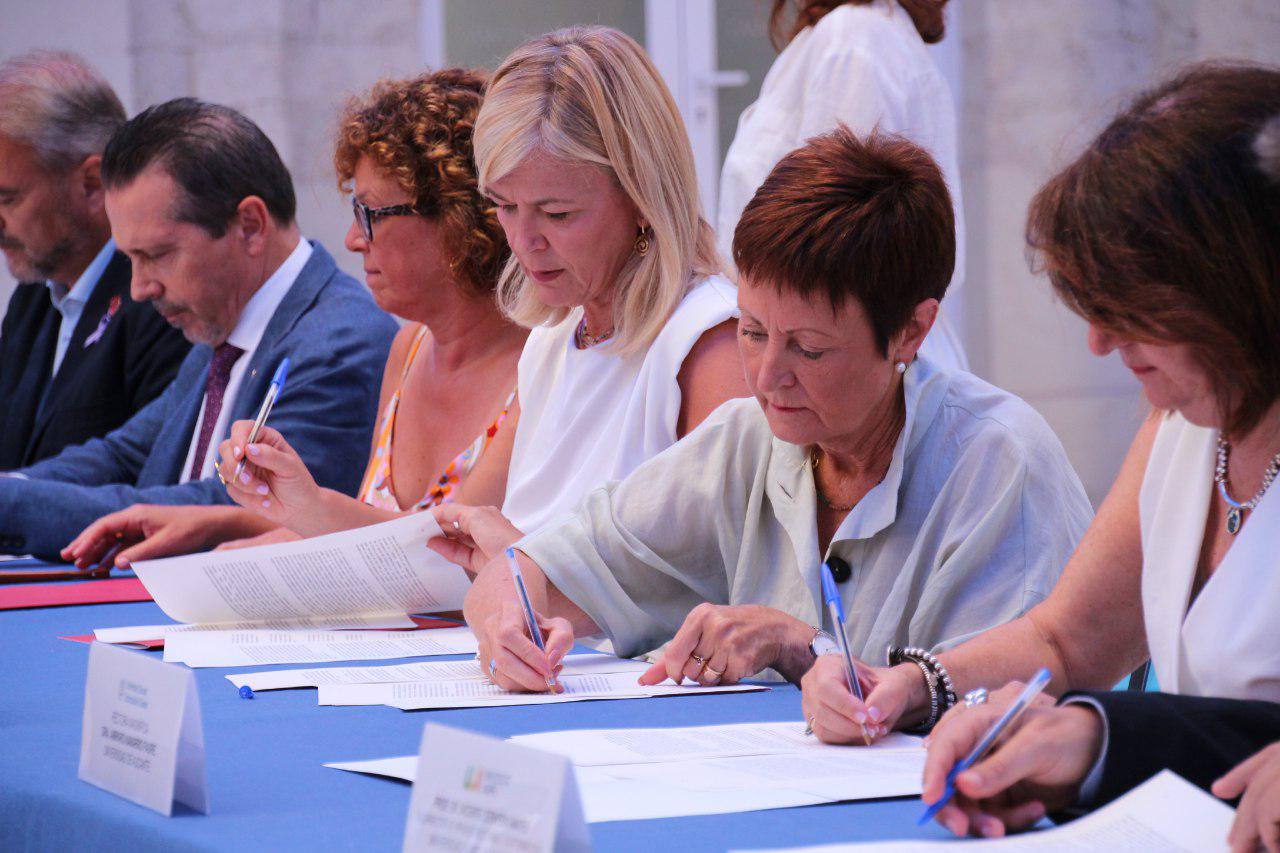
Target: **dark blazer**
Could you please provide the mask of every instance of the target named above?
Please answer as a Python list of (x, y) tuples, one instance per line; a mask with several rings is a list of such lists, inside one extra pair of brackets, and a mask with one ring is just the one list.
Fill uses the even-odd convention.
[(1084, 695), (1097, 702), (1104, 709), (1109, 725), (1109, 742), (1097, 798), (1089, 805), (1096, 808), (1114, 800), (1164, 769), (1170, 769), (1206, 791), (1214, 781), (1241, 761), (1280, 737), (1280, 704), (1261, 701), (1224, 699), (1131, 691), (1068, 693), (1063, 699)]
[[(0, 472), (24, 467), (119, 427), (168, 386), (191, 347), (179, 331), (169, 326), (150, 304), (134, 302), (129, 296), (131, 267), (127, 257), (118, 251), (103, 271), (77, 323), (56, 377), (51, 373), (62, 316), (53, 306), (44, 283), (20, 284), (11, 298), (0, 329)], [(87, 344), (106, 317), (106, 324), (99, 338)]]
[[(320, 484), (353, 495), (363, 474), (375, 417), (382, 371), (398, 325), (376, 306), (364, 286), (340, 270), (322, 246), (313, 243), (314, 251), (270, 321), (231, 406), (233, 420), (254, 418), (277, 365), (286, 354), (292, 359), (287, 382), (268, 422), (284, 434)], [(120, 428), (17, 472), (30, 479), (0, 477), (0, 552), (29, 553), (51, 559), (88, 524), (104, 515), (136, 503), (179, 504), (229, 504), (225, 489), (215, 477), (178, 485), (202, 402), (212, 348), (202, 345), (193, 347), (168, 389)]]

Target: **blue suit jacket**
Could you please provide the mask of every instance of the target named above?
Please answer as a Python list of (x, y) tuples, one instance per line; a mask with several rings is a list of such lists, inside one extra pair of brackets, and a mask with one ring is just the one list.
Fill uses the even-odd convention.
[[(276, 366), (286, 354), (292, 359), (287, 383), (271, 414), (270, 424), (284, 434), (306, 463), (319, 484), (354, 495), (363, 474), (375, 417), (382, 371), (398, 325), (379, 309), (363, 285), (338, 269), (332, 257), (316, 242), (314, 251), (270, 321), (232, 404), (233, 420), (255, 418)], [(87, 525), (104, 515), (137, 503), (174, 504), (229, 504), (227, 493), (216, 477), (178, 485), (201, 405), (212, 349), (203, 345), (192, 348), (168, 389), (118, 429), (18, 471), (30, 479), (0, 477), (0, 552), (33, 554), (50, 560)]]

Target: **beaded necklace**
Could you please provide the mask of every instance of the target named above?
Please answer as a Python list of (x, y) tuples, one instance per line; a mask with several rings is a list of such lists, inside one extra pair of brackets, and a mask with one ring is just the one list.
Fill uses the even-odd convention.
[(1217, 446), (1217, 461), (1214, 478), (1221, 497), (1229, 506), (1226, 521), (1226, 530), (1233, 536), (1237, 534), (1242, 526), (1244, 513), (1254, 509), (1260, 501), (1280, 471), (1280, 453), (1273, 457), (1263, 476), (1261, 487), (1252, 498), (1244, 502), (1238, 502), (1229, 495), (1226, 485), (1230, 444), (1219, 434)]

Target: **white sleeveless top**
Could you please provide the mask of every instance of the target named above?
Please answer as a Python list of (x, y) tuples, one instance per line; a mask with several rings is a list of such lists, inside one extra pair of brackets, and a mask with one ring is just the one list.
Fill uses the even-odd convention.
[(1202, 545), (1210, 500), (1218, 500), (1214, 478), (1218, 431), (1193, 425), (1175, 412), (1160, 425), (1146, 470), (1139, 500), (1143, 552), (1142, 595), (1146, 632), (1152, 661), (1162, 692), (1280, 702), (1280, 631), (1276, 626), (1276, 614), (1280, 607), (1280, 487), (1273, 487), (1246, 519), (1246, 523), (1188, 611), (1187, 606)]
[(684, 298), (648, 350), (622, 359), (605, 344), (579, 351), (574, 344), (574, 333), (583, 313), (578, 307), (557, 325), (533, 329), (519, 359), (517, 383), (520, 411), (502, 511), (520, 530), (530, 534), (558, 516), (573, 511), (588, 491), (609, 481), (623, 479), (637, 466), (675, 443), (682, 396), (676, 379), (687, 354), (704, 332), (737, 315), (737, 289), (723, 277), (713, 275), (694, 287)]

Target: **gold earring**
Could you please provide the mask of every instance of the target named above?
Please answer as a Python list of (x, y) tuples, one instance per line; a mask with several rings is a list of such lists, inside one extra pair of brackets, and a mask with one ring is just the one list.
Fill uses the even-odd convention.
[(642, 228), (635, 242), (634, 248), (638, 255), (643, 256), (650, 250), (651, 244), (651, 240), (648, 229)]

